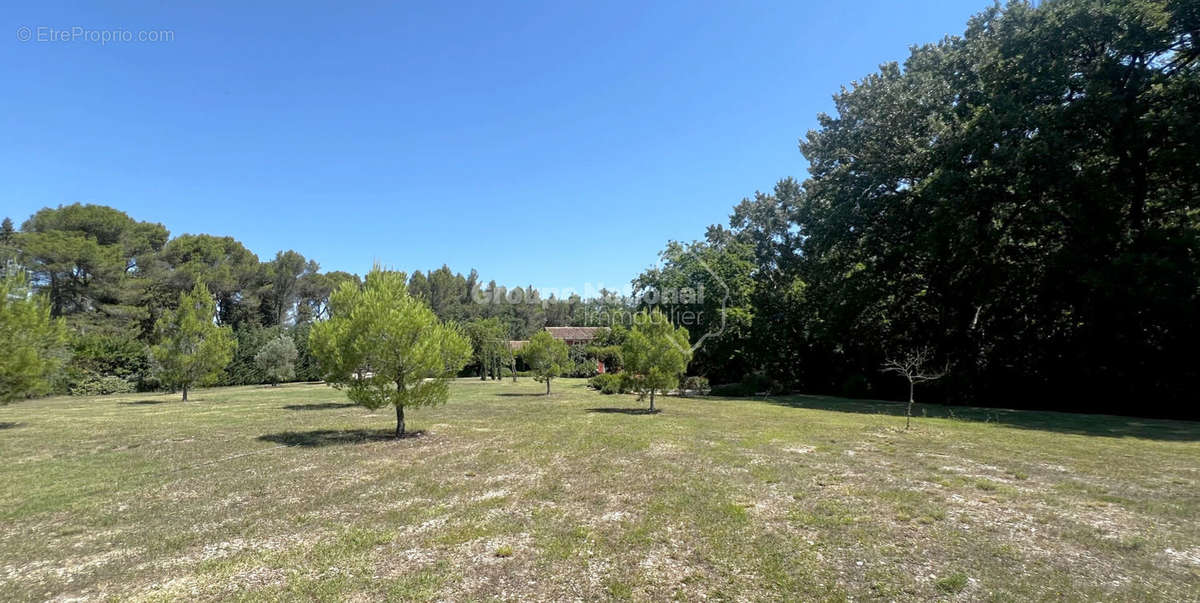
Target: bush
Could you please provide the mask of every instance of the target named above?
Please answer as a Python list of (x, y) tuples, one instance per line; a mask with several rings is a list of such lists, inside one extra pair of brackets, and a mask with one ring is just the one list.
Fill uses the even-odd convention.
[(747, 397), (762, 393), (780, 394), (786, 390), (779, 382), (773, 381), (761, 374), (749, 374), (739, 383), (719, 385), (711, 388), (710, 395), (726, 397)]
[(597, 375), (597, 364), (596, 360), (590, 357), (586, 348), (582, 346), (570, 346), (568, 350), (569, 362), (564, 368), (563, 373), (564, 377), (587, 378)]
[(56, 385), (56, 392), (74, 395), (98, 395), (110, 393), (124, 393), (129, 388), (139, 389), (137, 384), (144, 383), (149, 375), (149, 362), (147, 348), (143, 343), (130, 336), (119, 334), (91, 334), (77, 333), (72, 337), (71, 344), (72, 359)]
[(116, 376), (108, 375), (104, 376), (91, 373), (71, 383), (69, 393), (74, 396), (85, 396), (106, 395), (120, 393), (131, 393), (136, 391), (136, 384)]
[(621, 375), (614, 373), (603, 373), (595, 376), (588, 380), (589, 386), (600, 391), (603, 394), (612, 394), (625, 393), (625, 387)]
[(709, 393), (713, 396), (728, 397), (745, 397), (754, 395), (756, 393), (752, 387), (742, 383), (733, 383), (731, 384), (724, 384), (712, 386)]
[(707, 394), (711, 389), (708, 379), (702, 376), (691, 376), (686, 378), (680, 386), (681, 394), (686, 395), (696, 394), (703, 395)]

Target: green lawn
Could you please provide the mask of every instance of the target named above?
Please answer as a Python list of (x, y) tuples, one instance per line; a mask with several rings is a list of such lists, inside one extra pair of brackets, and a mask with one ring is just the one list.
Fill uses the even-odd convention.
[(341, 393), (318, 384), (200, 390), (187, 405), (163, 395), (44, 399), (1, 408), (0, 601), (67, 597), (152, 599), (297, 598), (582, 599), (997, 600), (1196, 600), (1200, 590), (1200, 424), (1112, 417), (957, 409), (955, 418), (918, 418), (905, 433), (899, 405), (803, 396), (763, 400), (661, 399), (661, 415), (631, 414), (643, 405), (630, 396), (602, 396), (566, 379), (547, 398), (533, 381), (494, 383), (460, 379), (447, 406), (409, 412), (409, 429), (425, 430), (421, 437), (390, 441), (394, 413), (348, 406)]

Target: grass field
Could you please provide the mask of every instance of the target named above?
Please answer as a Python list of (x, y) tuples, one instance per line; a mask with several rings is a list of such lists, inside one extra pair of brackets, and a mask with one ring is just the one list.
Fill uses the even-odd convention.
[[(409, 412), (409, 429), (425, 430), (423, 436), (390, 441), (394, 413), (349, 406), (339, 392), (318, 384), (200, 390), (187, 405), (165, 395), (44, 399), (0, 408), (0, 516), (0, 599), (91, 598), (154, 599), (197, 598), (621, 599), (958, 600), (1196, 600), (1200, 588), (1200, 424), (1098, 416), (955, 409), (956, 417), (921, 418), (905, 433), (899, 405), (816, 397), (743, 400), (662, 398), (660, 415), (635, 414), (643, 405), (630, 396), (602, 396), (566, 379), (546, 398), (540, 384), (459, 380), (448, 405)], [(925, 407), (930, 415), (946, 415), (945, 407)]]

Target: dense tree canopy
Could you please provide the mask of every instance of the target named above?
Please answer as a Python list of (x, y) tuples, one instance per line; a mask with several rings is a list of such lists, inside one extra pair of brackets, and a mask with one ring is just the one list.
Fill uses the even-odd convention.
[[(734, 208), (729, 230), (715, 226), (693, 250), (696, 258), (715, 249), (742, 259), (742, 244), (752, 250), (753, 267), (735, 272), (751, 278), (748, 307), (735, 302), (735, 313), (751, 321), (716, 358), (744, 359), (786, 386), (853, 394), (897, 394), (874, 370), (892, 350), (929, 347), (952, 364), (938, 394), (949, 399), (1121, 411), (1132, 396), (1142, 401), (1137, 412), (1177, 413), (1169, 404), (1194, 396), (1200, 373), (1189, 352), (1200, 331), (1200, 266), (1196, 199), (1200, 184), (1200, 13), (1192, 2), (1063, 0), (993, 7), (972, 19), (964, 35), (914, 49), (903, 65), (889, 63), (835, 95), (836, 114), (819, 116), (819, 126), (800, 143), (811, 173), (803, 185), (789, 179)], [(669, 261), (668, 268), (685, 275), (696, 271)]]
[(150, 256), (160, 250), (166, 242), (169, 233), (162, 225), (136, 221), (124, 213), (106, 206), (74, 204), (41, 210), (24, 223), (19, 243), (21, 262), (31, 273), (38, 288), (49, 296), (52, 315), (86, 317), (87, 323), (115, 330), (124, 322), (138, 319), (143, 310), (138, 303), (144, 270)]

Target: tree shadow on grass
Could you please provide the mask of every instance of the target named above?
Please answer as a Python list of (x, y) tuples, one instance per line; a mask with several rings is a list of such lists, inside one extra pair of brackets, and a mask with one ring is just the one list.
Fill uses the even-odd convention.
[(0, 422), (0, 430), (17, 428), (22, 425), (22, 423), (16, 422)]
[(635, 415), (645, 415), (658, 414), (662, 412), (661, 409), (656, 409), (652, 411), (646, 408), (633, 409), (627, 408), (616, 408), (607, 407), (603, 408), (588, 408), (586, 412), (593, 413), (618, 414)]
[[(1022, 410), (930, 404), (923, 404), (918, 401), (913, 410), (914, 422), (924, 418), (944, 418), (983, 423), (993, 423), (1017, 428), (1080, 435), (1108, 437), (1128, 437), (1167, 441), (1200, 441), (1200, 422), (1180, 420), (1167, 420), (1108, 415), (1029, 410)], [(906, 404), (902, 402), (851, 399), (812, 395), (789, 395), (764, 399), (769, 403), (782, 406), (855, 413), (893, 416), (900, 420), (904, 417)]]
[(357, 406), (353, 403), (340, 403), (329, 402), (325, 403), (297, 404), (281, 406), (282, 409), (296, 411), (327, 410), (347, 408)]
[(138, 401), (130, 401), (120, 402), (120, 404), (125, 405), (154, 405), (167, 403), (173, 400), (140, 400)]
[[(375, 442), (397, 440), (394, 430), (382, 429), (351, 429), (349, 430), (318, 430), (302, 432), (283, 432), (259, 436), (259, 440), (290, 446), (309, 447), (322, 447), (336, 445), (361, 444)], [(423, 429), (405, 433), (401, 439), (415, 438), (424, 435)]]
[(507, 392), (497, 393), (496, 395), (504, 397), (547, 397), (547, 394), (543, 393), (525, 393)]

